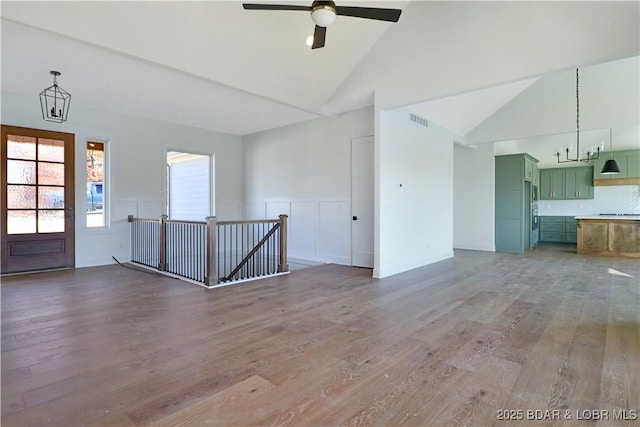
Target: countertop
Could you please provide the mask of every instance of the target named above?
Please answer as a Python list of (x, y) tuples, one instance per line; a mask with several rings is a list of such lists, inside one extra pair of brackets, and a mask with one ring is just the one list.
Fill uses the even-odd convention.
[(584, 216), (576, 216), (575, 219), (599, 219), (618, 220), (622, 220), (639, 221), (640, 219), (640, 215), (629, 216), (609, 215), (586, 215)]

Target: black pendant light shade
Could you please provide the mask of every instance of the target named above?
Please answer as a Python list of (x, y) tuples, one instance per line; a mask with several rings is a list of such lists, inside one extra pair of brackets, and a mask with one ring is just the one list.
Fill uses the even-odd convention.
[(616, 174), (621, 173), (616, 161), (613, 159), (612, 142), (612, 130), (610, 127), (610, 157), (605, 163), (600, 173), (606, 175)]
[(61, 75), (61, 73), (57, 71), (49, 71), (53, 76), (53, 85), (43, 90), (40, 94), (40, 100), (43, 119), (47, 121), (61, 123), (67, 120), (71, 95), (57, 84), (57, 77)]
[(609, 158), (605, 163), (600, 174), (608, 175), (609, 174), (615, 174), (620, 173), (620, 171), (619, 167), (616, 162), (613, 158)]

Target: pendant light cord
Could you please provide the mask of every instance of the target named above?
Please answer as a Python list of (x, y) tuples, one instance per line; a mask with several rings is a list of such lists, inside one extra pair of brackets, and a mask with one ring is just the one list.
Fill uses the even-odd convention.
[(577, 145), (576, 150), (576, 159), (580, 159), (580, 150), (579, 146), (580, 142), (579, 133), (579, 70), (580, 69), (576, 68), (576, 141)]
[(610, 159), (613, 159), (612, 152), (612, 128), (610, 128)]

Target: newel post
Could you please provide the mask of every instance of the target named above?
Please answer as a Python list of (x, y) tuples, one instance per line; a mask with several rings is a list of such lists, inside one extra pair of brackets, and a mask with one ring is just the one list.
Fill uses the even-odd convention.
[(289, 271), (287, 256), (287, 223), (288, 215), (282, 214), (278, 216), (280, 220), (279, 247), (279, 257), (278, 272), (285, 272)]
[(158, 271), (166, 271), (166, 222), (169, 216), (165, 215), (161, 215), (159, 223), (159, 260)]
[(206, 219), (207, 238), (206, 245), (206, 261), (205, 284), (207, 287), (213, 286), (218, 284), (217, 259), (217, 221), (215, 216), (208, 216)]

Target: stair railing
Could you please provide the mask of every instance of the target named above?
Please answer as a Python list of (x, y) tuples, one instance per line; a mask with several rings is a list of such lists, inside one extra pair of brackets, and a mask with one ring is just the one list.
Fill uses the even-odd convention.
[(131, 224), (131, 262), (165, 273), (210, 287), (242, 280), (248, 280), (288, 272), (287, 253), (287, 215), (280, 215), (278, 219), (235, 221), (217, 221), (215, 216), (207, 217), (204, 222), (171, 220), (164, 214), (159, 220), (136, 218), (130, 215), (128, 220)]

